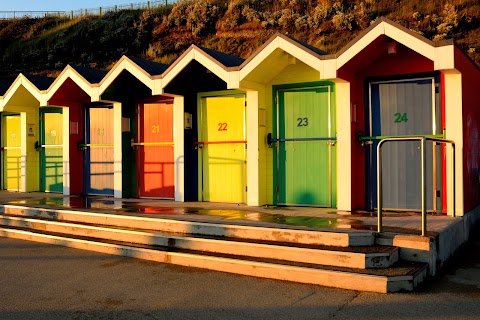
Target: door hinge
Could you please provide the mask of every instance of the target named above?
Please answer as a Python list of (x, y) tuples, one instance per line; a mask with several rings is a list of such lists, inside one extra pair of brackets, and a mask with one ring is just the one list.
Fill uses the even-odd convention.
[(245, 192), (248, 192), (248, 186), (245, 187)]
[(279, 192), (279, 188), (278, 184), (275, 188), (277, 194)]

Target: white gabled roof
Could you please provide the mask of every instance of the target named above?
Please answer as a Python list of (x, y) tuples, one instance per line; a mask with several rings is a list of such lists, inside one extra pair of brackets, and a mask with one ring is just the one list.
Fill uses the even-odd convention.
[[(236, 72), (240, 63), (234, 63), (237, 61), (243, 62), (242, 59), (217, 52), (219, 58), (224, 56), (224, 62), (233, 62), (229, 65), (225, 65), (218, 59), (204, 49), (201, 48), (195, 45), (191, 45), (165, 72), (161, 77), (162, 83), (162, 90), (190, 63), (195, 60), (207, 69), (225, 82), (227, 83), (227, 88), (238, 88), (238, 81), (236, 81), (236, 77), (232, 77), (232, 73)], [(211, 50), (212, 54), (215, 51)]]
[(24, 75), (20, 73), (9, 88), (5, 93), (2, 100), (0, 100), (0, 112), (4, 110), (5, 106), (9, 103), (19, 89), (20, 87), (24, 87), (31, 95), (31, 96), (41, 104), (44, 100), (45, 93), (39, 89)]
[(100, 97), (108, 88), (121, 73), (125, 70), (129, 72), (146, 86), (152, 90), (152, 94), (156, 94), (154, 88), (154, 81), (152, 76), (146, 71), (128, 57), (123, 55), (118, 62), (114, 66), (107, 74), (104, 78), (99, 84), (98, 95), (95, 99), (99, 100)]
[(69, 78), (77, 85), (88, 95), (93, 98), (93, 91), (92, 84), (87, 81), (83, 76), (74, 69), (74, 67), (67, 65), (62, 72), (56, 79), (47, 91), (46, 98), (47, 103), (53, 96), (61, 87), (65, 82)]
[(388, 19), (381, 17), (377, 21), (348, 44), (336, 55), (336, 68), (339, 69), (356, 56), (378, 37), (385, 36), (401, 44), (419, 54), (434, 62), (434, 70), (454, 69), (454, 45), (453, 41), (448, 41), (434, 42)]

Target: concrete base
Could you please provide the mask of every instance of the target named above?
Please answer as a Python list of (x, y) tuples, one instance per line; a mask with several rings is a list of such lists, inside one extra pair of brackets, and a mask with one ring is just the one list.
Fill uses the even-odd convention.
[(271, 241), (312, 245), (320, 245), (346, 247), (353, 246), (369, 246), (374, 244), (374, 233), (369, 231), (356, 231), (332, 229), (324, 231), (319, 230), (315, 231), (291, 229), (268, 228), (255, 226), (220, 224), (153, 218), (148, 218), (82, 211), (76, 211), (57, 209), (56, 210), (9, 205), (0, 206), (0, 213), (11, 215), (29, 217), (38, 217), (60, 221), (85, 223), (147, 230), (155, 230), (183, 234), (216, 236), (221, 237), (263, 241)]
[(25, 240), (65, 246), (80, 249), (152, 261), (206, 269), (243, 275), (326, 286), (345, 289), (383, 293), (401, 291), (412, 291), (415, 285), (425, 277), (424, 268), (414, 275), (393, 277), (368, 275), (355, 273), (281, 265), (262, 262), (256, 262), (184, 253), (179, 253), (132, 247), (116, 244), (95, 242), (49, 235), (38, 234), (25, 231), (0, 228), (0, 236)]
[[(393, 249), (388, 252), (373, 253), (351, 252), (314, 248), (305, 248), (292, 245), (253, 243), (244, 241), (240, 242), (232, 240), (210, 239), (169, 234), (164, 234), (157, 232), (146, 232), (135, 230), (128, 230), (109, 227), (101, 227), (86, 225), (19, 217), (0, 216), (0, 226), (28, 229), (34, 231), (85, 237), (98, 240), (120, 241), (135, 244), (154, 246), (160, 246), (165, 248), (197, 251), (211, 253), (225, 254), (266, 259), (285, 260), (304, 263), (361, 269), (372, 268), (384, 268), (389, 267), (398, 261), (398, 249)], [(282, 233), (281, 229), (276, 232)]]

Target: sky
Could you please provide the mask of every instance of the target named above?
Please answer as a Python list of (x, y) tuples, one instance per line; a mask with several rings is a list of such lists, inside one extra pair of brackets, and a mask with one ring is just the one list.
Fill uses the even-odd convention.
[(148, 1), (138, 0), (0, 0), (0, 11), (68, 11), (80, 9), (86, 9), (119, 5), (142, 3)]

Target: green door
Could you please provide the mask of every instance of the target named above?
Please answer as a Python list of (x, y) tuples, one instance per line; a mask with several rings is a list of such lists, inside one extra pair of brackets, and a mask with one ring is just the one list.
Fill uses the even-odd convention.
[(41, 190), (45, 192), (63, 192), (63, 129), (62, 110), (58, 108), (50, 108), (40, 111), (41, 127)]
[(335, 145), (335, 128), (334, 113), (331, 104), (331, 86), (320, 86), (318, 87), (278, 90), (277, 95), (277, 153), (276, 157), (277, 179), (277, 203), (287, 205), (308, 205), (326, 207), (336, 206), (333, 195), (335, 176)]

